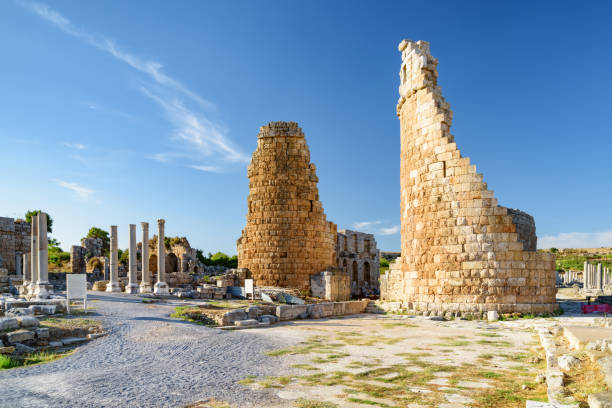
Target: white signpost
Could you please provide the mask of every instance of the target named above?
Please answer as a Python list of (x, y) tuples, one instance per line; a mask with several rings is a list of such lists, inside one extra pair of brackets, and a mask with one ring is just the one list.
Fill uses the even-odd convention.
[(254, 288), (253, 279), (245, 279), (245, 296), (247, 300), (249, 298), (249, 294), (251, 294), (251, 299), (255, 300), (254, 295)]
[(68, 273), (66, 276), (66, 280), (67, 288), (66, 292), (67, 310), (70, 314), (70, 303), (71, 299), (83, 299), (83, 304), (84, 312), (87, 313), (87, 285), (86, 274), (77, 274)]

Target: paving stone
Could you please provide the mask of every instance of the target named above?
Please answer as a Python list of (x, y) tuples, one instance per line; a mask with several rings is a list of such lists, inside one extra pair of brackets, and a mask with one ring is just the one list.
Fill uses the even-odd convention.
[(428, 384), (435, 385), (447, 385), (449, 380), (446, 378), (435, 378), (428, 382)]
[(50, 341), (48, 344), (49, 347), (54, 348), (58, 348), (63, 346), (63, 343), (60, 341)]
[(483, 382), (463, 381), (459, 381), (456, 385), (460, 387), (473, 388), (491, 388), (491, 385), (487, 383)]
[(469, 397), (460, 394), (456, 394), (448, 393), (444, 395), (448, 402), (454, 403), (467, 404), (473, 402), (473, 399)]

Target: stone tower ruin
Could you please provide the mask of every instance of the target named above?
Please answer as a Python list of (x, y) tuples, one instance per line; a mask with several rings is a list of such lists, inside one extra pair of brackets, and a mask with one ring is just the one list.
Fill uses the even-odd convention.
[(274, 286), (307, 290), (310, 286), (310, 276), (318, 273), (335, 264), (336, 260), (335, 248), (337, 235), (337, 226), (327, 220), (318, 194), (316, 168), (310, 161), (310, 154), (303, 132), (295, 122), (272, 122), (260, 128), (257, 146), (248, 169), (250, 192), (248, 199), (247, 223), (238, 242), (238, 268), (249, 268), (256, 286)]
[(555, 311), (555, 259), (553, 254), (536, 252), (535, 222), (527, 213), (499, 206), (493, 193), (467, 157), (462, 156), (450, 132), (452, 113), (437, 84), (437, 60), (431, 56), (428, 42), (403, 40), (398, 48), (402, 55), (400, 95), (397, 107), (401, 130), (401, 257), (381, 281), (382, 299), (403, 302), (405, 307), (423, 311), (482, 312), (492, 310), (500, 312), (548, 313)]

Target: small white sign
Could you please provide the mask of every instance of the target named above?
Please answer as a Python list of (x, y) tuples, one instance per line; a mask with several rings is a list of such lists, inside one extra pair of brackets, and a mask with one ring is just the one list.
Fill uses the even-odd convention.
[(254, 286), (253, 279), (245, 279), (245, 297), (248, 299), (249, 296), (247, 295), (251, 294), (253, 300), (254, 298)]
[(86, 274), (75, 274), (68, 273), (66, 276), (66, 282), (67, 288), (66, 292), (67, 310), (70, 314), (70, 303), (71, 299), (82, 299), (85, 313), (87, 313), (87, 285)]

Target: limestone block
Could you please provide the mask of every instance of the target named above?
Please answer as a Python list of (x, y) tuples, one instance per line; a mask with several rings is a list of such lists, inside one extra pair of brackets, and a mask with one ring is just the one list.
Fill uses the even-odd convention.
[(297, 319), (300, 315), (305, 314), (307, 315), (308, 311), (308, 305), (279, 305), (276, 309), (276, 315), (280, 321), (284, 321)]
[(26, 328), (37, 327), (41, 324), (40, 323), (38, 319), (32, 316), (21, 316), (16, 318), (18, 322), (20, 327)]
[(16, 318), (10, 317), (0, 317), (0, 331), (17, 329), (19, 326), (19, 324)]
[(36, 338), (41, 339), (45, 339), (49, 338), (49, 328), (44, 327), (40, 327), (35, 330)]
[(14, 344), (30, 340), (33, 340), (35, 336), (34, 332), (27, 330), (19, 330), (6, 334), (6, 339), (9, 344)]

